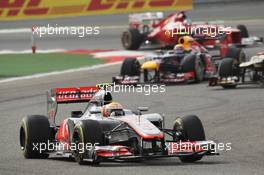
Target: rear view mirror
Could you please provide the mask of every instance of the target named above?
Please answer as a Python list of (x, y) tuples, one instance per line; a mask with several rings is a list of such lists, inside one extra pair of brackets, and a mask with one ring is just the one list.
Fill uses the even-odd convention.
[(80, 118), (83, 114), (83, 112), (81, 111), (72, 111), (71, 113), (71, 117), (74, 118)]
[(148, 107), (138, 107), (138, 111), (143, 112), (147, 112), (149, 110)]

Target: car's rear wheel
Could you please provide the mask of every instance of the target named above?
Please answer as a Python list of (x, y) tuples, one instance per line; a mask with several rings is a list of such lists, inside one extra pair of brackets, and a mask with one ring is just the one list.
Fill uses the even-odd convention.
[(200, 58), (196, 58), (195, 61), (195, 78), (197, 83), (198, 81), (198, 83), (204, 80), (204, 70), (205, 72), (204, 64)]
[(234, 63), (237, 65), (246, 61), (246, 56), (242, 49), (240, 48), (234, 47), (236, 46), (232, 46), (228, 48), (227, 53), (225, 56), (225, 58), (232, 58), (236, 61)]
[(102, 129), (99, 122), (94, 120), (83, 120), (79, 122), (81, 123), (75, 125), (73, 136), (73, 142), (76, 146), (76, 150), (72, 150), (75, 160), (81, 165), (86, 164), (85, 160), (83, 159), (87, 158), (88, 154), (89, 154), (93, 157), (89, 157), (91, 160), (90, 164), (91, 163), (92, 165), (96, 165), (100, 163), (100, 158), (98, 158), (90, 148), (91, 145), (103, 145), (103, 134)]
[(123, 62), (121, 68), (121, 73), (120, 71), (121, 76), (140, 76), (140, 64), (138, 60), (136, 59), (138, 58), (126, 58)]
[(47, 149), (48, 145), (47, 143), (50, 137), (50, 125), (47, 117), (46, 116), (38, 115), (32, 115), (25, 117), (22, 119), (22, 123), (20, 129), (20, 143), (21, 149), (25, 158), (48, 158), (49, 154), (45, 153), (46, 149)]
[[(201, 121), (197, 116), (193, 115), (190, 115), (186, 116), (177, 118), (174, 122), (173, 130), (181, 131), (183, 135), (183, 140), (181, 141), (204, 141), (205, 139), (205, 135), (203, 126)], [(202, 159), (203, 156), (201, 155), (191, 155), (193, 156), (188, 156), (180, 157), (180, 160), (183, 162), (194, 162)]]
[(203, 62), (202, 62), (201, 58), (194, 56), (196, 55), (190, 54), (183, 58), (182, 62), (181, 63), (182, 67), (182, 71), (185, 73), (190, 72), (194, 72), (195, 74), (195, 80), (197, 83), (202, 81), (204, 78), (204, 71), (205, 67)]
[(128, 30), (124, 32), (123, 32), (121, 40), (122, 42), (123, 47), (128, 50), (137, 50), (140, 46), (143, 40), (143, 36), (139, 31), (138, 29), (130, 29)]
[(238, 25), (237, 24), (237, 29), (239, 29), (241, 34), (241, 37), (244, 38), (248, 38), (249, 37), (249, 33), (247, 27), (244, 25), (240, 25), (242, 24)]

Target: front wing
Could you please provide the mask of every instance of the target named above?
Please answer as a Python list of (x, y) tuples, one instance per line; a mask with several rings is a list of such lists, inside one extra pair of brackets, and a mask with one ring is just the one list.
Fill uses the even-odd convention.
[(96, 155), (97, 158), (101, 158), (103, 160), (121, 160), (125, 161), (134, 160), (151, 159), (169, 157), (181, 157), (199, 155), (203, 156), (206, 155), (219, 155), (215, 148), (216, 143), (213, 141), (196, 141), (194, 142), (166, 142), (166, 153), (164, 154), (155, 154), (151, 153), (139, 155), (135, 155), (131, 152), (130, 152), (128, 147), (124, 146), (97, 146), (87, 155), (87, 159), (88, 161), (93, 159), (94, 158), (89, 155)]

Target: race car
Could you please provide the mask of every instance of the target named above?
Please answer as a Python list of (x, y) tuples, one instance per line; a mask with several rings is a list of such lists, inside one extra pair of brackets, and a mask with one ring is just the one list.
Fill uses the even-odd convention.
[(171, 14), (164, 18), (163, 12), (149, 12), (147, 13), (143, 13), (133, 14), (129, 15), (129, 29), (122, 34), (121, 41), (124, 48), (128, 50), (136, 50), (143, 46), (154, 45), (158, 45), (162, 47), (168, 47), (172, 48), (178, 41), (180, 37), (186, 35), (191, 36), (198, 39), (199, 42), (204, 46), (210, 48), (214, 48), (222, 45), (220, 44), (229, 45), (244, 46), (253, 45), (263, 42), (263, 38), (258, 37), (254, 36), (250, 36), (247, 27), (244, 25), (238, 25), (237, 28), (228, 27), (221, 24), (216, 24), (205, 22), (201, 22), (196, 24), (191, 22), (191, 21), (184, 12), (175, 12)]
[(234, 88), (238, 85), (245, 84), (260, 84), (262, 87), (264, 84), (264, 52), (261, 52), (257, 54), (259, 55), (254, 56), (248, 61), (243, 62), (239, 64), (236, 60), (230, 58), (226, 58), (221, 61), (219, 66), (217, 75), (214, 76), (209, 79), (209, 86), (221, 86), (224, 88)]
[(226, 45), (225, 49), (220, 49), (223, 51), (218, 55), (213, 55), (209, 54), (209, 51), (193, 38), (189, 36), (184, 36), (179, 39), (178, 43), (173, 50), (165, 51), (166, 50), (160, 51), (154, 56), (150, 57), (151, 58), (146, 57), (141, 65), (137, 58), (128, 58), (123, 61), (121, 68), (120, 75), (116, 76), (112, 78), (113, 83), (119, 84), (134, 85), (141, 83), (141, 71), (143, 74), (143, 79), (144, 83), (163, 83), (167, 84), (180, 83), (186, 83), (199, 82), (209, 78), (214, 75), (218, 66), (220, 60), (227, 57), (235, 59), (238, 62), (244, 62), (246, 58), (245, 54), (241, 48)]
[[(82, 87), (78, 88), (54, 88), (47, 94), (48, 104), (48, 112), (47, 116), (39, 115), (30, 115), (22, 119), (20, 130), (20, 144), (22, 152), (25, 158), (47, 158), (51, 155), (55, 156), (72, 157), (80, 164), (86, 164), (97, 165), (103, 161), (134, 161), (170, 157), (179, 157), (182, 162), (194, 162), (200, 160), (207, 155), (218, 155), (215, 142), (206, 140), (203, 126), (199, 118), (194, 115), (176, 118), (171, 130), (164, 128), (164, 116), (157, 113), (142, 114), (147, 111), (147, 107), (140, 107), (134, 112), (128, 109), (124, 109), (120, 103), (113, 101), (111, 93), (103, 89), (99, 89), (96, 87)], [(59, 104), (78, 103), (83, 103), (87, 103), (87, 108), (83, 111), (72, 111), (71, 116), (62, 121), (58, 126), (55, 121), (56, 115)]]

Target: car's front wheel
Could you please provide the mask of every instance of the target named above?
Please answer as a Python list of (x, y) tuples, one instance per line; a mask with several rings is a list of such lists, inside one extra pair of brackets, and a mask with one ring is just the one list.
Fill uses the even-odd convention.
[[(174, 122), (173, 130), (180, 131), (182, 132), (183, 141), (204, 141), (205, 139), (205, 135), (203, 126), (201, 121), (197, 116), (193, 115), (190, 115), (186, 116), (177, 118)], [(183, 162), (194, 162), (202, 159), (203, 156), (201, 155), (190, 155), (192, 156), (188, 156), (180, 157), (180, 160)]]
[(98, 145), (102, 145), (103, 143), (103, 134), (102, 129), (99, 122), (94, 120), (83, 120), (76, 124), (76, 125), (74, 129), (73, 138), (72, 144), (74, 144), (76, 149), (72, 150), (75, 160), (81, 165), (86, 164), (85, 159), (86, 158), (88, 158), (92, 161), (90, 162), (92, 165), (96, 165), (100, 163), (100, 159), (96, 156), (94, 151), (91, 146)]

